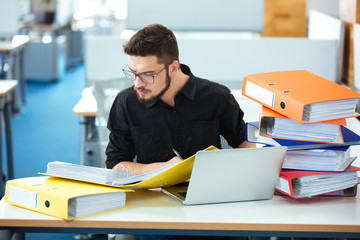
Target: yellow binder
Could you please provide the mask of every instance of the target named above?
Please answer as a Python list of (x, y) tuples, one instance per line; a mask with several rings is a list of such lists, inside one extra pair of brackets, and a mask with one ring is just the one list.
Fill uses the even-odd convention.
[[(42, 176), (38, 177), (32, 177), (9, 180), (6, 184), (5, 197), (5, 201), (11, 204), (28, 209), (63, 219), (70, 220), (112, 211), (120, 209), (125, 207), (126, 192), (133, 191), (124, 189), (105, 186), (55, 177)], [(103, 199), (107, 201), (105, 204), (101, 204)]]

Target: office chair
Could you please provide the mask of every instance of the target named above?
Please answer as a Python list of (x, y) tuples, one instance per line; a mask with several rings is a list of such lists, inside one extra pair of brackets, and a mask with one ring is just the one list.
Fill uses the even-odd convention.
[(132, 82), (125, 78), (117, 78), (115, 79), (111, 79), (98, 81), (94, 81), (92, 85), (93, 94), (96, 100), (97, 104), (97, 109), (96, 124), (98, 132), (100, 149), (100, 153), (101, 159), (98, 160), (102, 163), (98, 166), (105, 166), (105, 162), (106, 158), (105, 154), (105, 150), (109, 140), (109, 135), (110, 131), (107, 128), (107, 122), (110, 110), (114, 100), (118, 93), (128, 87), (132, 86)]

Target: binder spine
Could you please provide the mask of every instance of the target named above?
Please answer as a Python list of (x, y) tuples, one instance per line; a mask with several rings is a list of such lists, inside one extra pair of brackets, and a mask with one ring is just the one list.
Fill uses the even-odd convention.
[(20, 188), (16, 186), (8, 185), (7, 186), (5, 197), (5, 201), (11, 203), (16, 204), (32, 209), (37, 209), (38, 207), (38, 193), (35, 192), (30, 190)]
[(286, 179), (281, 177), (279, 177), (279, 180), (276, 186), (276, 190), (277, 190), (289, 196), (290, 196), (294, 197), (293, 192), (292, 183), (291, 185), (291, 180)]
[(245, 90), (243, 90), (243, 95), (244, 95), (257, 101), (264, 105), (271, 107), (269, 108), (274, 108), (274, 106), (275, 94), (272, 92), (248, 80), (244, 80), (246, 81), (245, 86)]
[[(68, 219), (68, 207), (67, 200), (61, 199), (56, 196), (52, 196), (49, 194), (42, 191), (33, 191), (33, 189), (26, 189), (22, 186), (18, 185), (11, 180), (6, 183), (5, 197), (5, 201), (14, 205), (38, 212), (65, 219)], [(51, 189), (48, 190), (51, 191)]]

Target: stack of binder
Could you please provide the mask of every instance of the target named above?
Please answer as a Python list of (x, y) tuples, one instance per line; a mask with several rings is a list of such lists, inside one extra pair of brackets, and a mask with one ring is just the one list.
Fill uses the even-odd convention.
[(266, 146), (287, 146), (288, 148), (277, 188), (278, 191), (294, 198), (302, 198), (320, 195), (350, 195), (355, 196), (359, 180), (357, 173), (360, 168), (351, 165), (355, 158), (350, 156), (350, 146), (360, 144), (360, 136), (346, 127), (346, 118), (360, 116), (360, 94), (347, 88), (305, 70), (297, 70), (295, 71), (285, 71), (254, 74), (245, 76), (243, 83), (242, 94), (247, 97), (261, 104), (262, 109), (259, 121), (246, 123), (246, 134), (248, 142), (260, 143)]

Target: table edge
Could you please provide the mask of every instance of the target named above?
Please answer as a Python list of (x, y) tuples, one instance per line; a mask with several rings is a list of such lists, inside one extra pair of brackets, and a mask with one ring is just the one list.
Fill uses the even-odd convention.
[(0, 221), (0, 227), (28, 227), (57, 228), (86, 228), (107, 229), (111, 229), (115, 228), (120, 229), (150, 229), (163, 230), (167, 229), (174, 230), (206, 230), (229, 231), (258, 231), (295, 232), (329, 232), (333, 233), (337, 232), (354, 233), (360, 233), (360, 225), (347, 225), (325, 224), (280, 224), (258, 223), (218, 223), (182, 222), (157, 222), (135, 221), (112, 221), (90, 220), (76, 220), (72, 221), (62, 220), (37, 220), (31, 219), (27, 220), (21, 219), (4, 219)]

